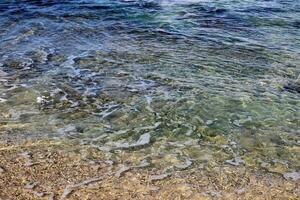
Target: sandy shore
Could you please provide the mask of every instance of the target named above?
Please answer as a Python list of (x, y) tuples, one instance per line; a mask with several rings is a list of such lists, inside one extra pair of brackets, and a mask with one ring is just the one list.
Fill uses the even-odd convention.
[(9, 199), (14, 200), (49, 199), (81, 199), (147, 199), (261, 199), (300, 199), (299, 181), (286, 180), (279, 175), (265, 172), (247, 167), (238, 167), (208, 163), (202, 165), (194, 164), (186, 169), (170, 172), (165, 172), (152, 169), (147, 163), (135, 164), (125, 162), (119, 163), (109, 159), (105, 153), (90, 147), (80, 145), (73, 142), (50, 140), (41, 140), (37, 141), (27, 141), (20, 144), (0, 144), (0, 199), (5, 200)]

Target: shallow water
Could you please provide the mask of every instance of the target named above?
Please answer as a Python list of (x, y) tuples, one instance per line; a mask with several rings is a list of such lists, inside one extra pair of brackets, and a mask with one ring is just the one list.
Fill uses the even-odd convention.
[(197, 0), (125, 1), (93, 0), (55, 1), (24, 1), (0, 1), (0, 128), (2, 141), (16, 141), (33, 138), (65, 138), (77, 140), (84, 144), (98, 148), (116, 159), (127, 154), (135, 155), (138, 160), (148, 159), (153, 167), (172, 168), (186, 168), (193, 163), (204, 163), (212, 161), (232, 165), (246, 165), (264, 168), (271, 172), (283, 173), (300, 172), (300, 76), (300, 31), (300, 4), (298, 0), (244, 1), (231, 0), (211, 1)]

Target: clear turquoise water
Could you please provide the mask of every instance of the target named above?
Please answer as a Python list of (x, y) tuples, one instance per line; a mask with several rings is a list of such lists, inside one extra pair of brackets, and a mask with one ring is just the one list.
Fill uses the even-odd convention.
[(2, 141), (16, 141), (33, 138), (65, 138), (77, 140), (86, 145), (91, 145), (116, 157), (124, 152), (152, 160), (153, 165), (170, 165), (170, 155), (180, 161), (192, 160), (194, 164), (213, 161), (221, 164), (246, 165), (261, 167), (273, 172), (285, 173), (299, 170), (300, 166), (300, 76), (300, 2), (296, 0), (284, 1), (225, 0), (215, 1), (194, 0), (142, 1), (78, 1), (53, 1), (0, 1), (0, 137)]

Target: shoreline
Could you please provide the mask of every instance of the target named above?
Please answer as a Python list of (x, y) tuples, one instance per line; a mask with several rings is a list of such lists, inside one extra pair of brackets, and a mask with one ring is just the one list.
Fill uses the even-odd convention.
[(80, 145), (73, 141), (61, 140), (36, 140), (34, 141), (25, 141), (19, 144), (0, 144), (0, 199), (50, 199), (164, 199), (296, 199), (300, 197), (299, 181), (285, 180), (282, 176), (245, 166), (220, 165), (216, 163), (194, 164), (180, 170), (168, 171), (157, 170), (153, 168), (146, 161), (139, 164), (126, 162), (115, 162), (104, 153), (91, 147)]

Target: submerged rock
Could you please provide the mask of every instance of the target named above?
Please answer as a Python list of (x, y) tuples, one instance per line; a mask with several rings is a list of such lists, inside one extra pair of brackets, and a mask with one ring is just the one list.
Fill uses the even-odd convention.
[(148, 178), (152, 181), (155, 181), (162, 180), (171, 176), (171, 173), (164, 173), (166, 174), (154, 175), (152, 175)]
[(37, 188), (38, 182), (29, 182), (31, 183), (27, 183), (24, 188), (25, 189), (34, 189), (36, 186)]
[(211, 125), (215, 122), (212, 120), (207, 120), (206, 123), (206, 125)]
[(27, 58), (12, 58), (5, 60), (5, 62), (3, 63), (3, 67), (5, 67), (15, 69), (24, 69), (32, 66), (33, 62), (31, 59)]
[(34, 62), (41, 63), (45, 63), (47, 60), (48, 55), (47, 52), (46, 52), (42, 50), (36, 50), (28, 52), (25, 54), (28, 55)]
[(122, 166), (115, 174), (115, 176), (119, 178), (126, 172), (135, 168), (142, 168), (150, 166), (150, 163), (146, 160), (142, 160), (140, 164), (135, 166)]
[[(8, 75), (8, 74), (0, 69), (0, 77), (3, 77)], [(0, 65), (1, 67), (1, 62)]]
[(44, 192), (38, 192), (34, 191), (34, 195), (38, 197), (42, 197), (46, 195)]
[(150, 133), (146, 133), (142, 135), (141, 135), (138, 141), (134, 143), (128, 144), (130, 143), (116, 143), (115, 149), (132, 149), (144, 146), (150, 143), (151, 137)]
[(290, 82), (287, 84), (283, 86), (283, 89), (290, 92), (300, 93), (300, 81), (296, 81), (298, 82)]
[(300, 179), (300, 173), (295, 171), (293, 172), (284, 173), (283, 176), (285, 179), (289, 180), (298, 181), (296, 180)]
[(8, 100), (1, 98), (0, 98), (0, 103), (8, 102), (6, 101)]
[(5, 172), (4, 168), (2, 167), (0, 167), (0, 174)]
[(234, 166), (238, 166), (242, 164), (245, 164), (245, 161), (238, 157), (236, 158), (234, 158), (230, 160), (229, 160), (224, 161), (229, 164)]
[(77, 189), (79, 188), (87, 185), (93, 183), (100, 181), (102, 181), (105, 175), (109, 175), (108, 174), (104, 174), (103, 176), (92, 178), (86, 180), (77, 184), (69, 185), (66, 186), (60, 198), (58, 199), (63, 200), (67, 198), (68, 198), (69, 195)]
[(132, 167), (124, 166), (122, 166), (115, 174), (116, 177), (120, 178), (123, 174), (131, 169), (132, 169)]
[(189, 168), (193, 163), (191, 160), (187, 159), (186, 160), (184, 163), (175, 165), (176, 168), (183, 170)]

